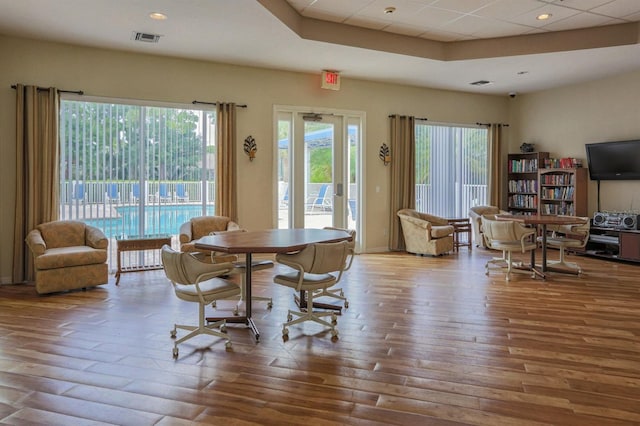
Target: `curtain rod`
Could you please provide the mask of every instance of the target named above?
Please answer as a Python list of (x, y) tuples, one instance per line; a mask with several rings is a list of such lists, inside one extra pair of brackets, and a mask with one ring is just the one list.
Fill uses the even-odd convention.
[[(77, 91), (68, 90), (56, 89), (58, 93), (71, 93), (80, 95), (84, 95), (84, 91), (81, 90)], [(41, 87), (37, 87), (37, 90), (40, 91), (45, 91), (49, 90), (49, 88)], [(17, 89), (17, 85), (11, 85), (12, 90), (13, 89)]]
[[(217, 102), (210, 102), (194, 100), (193, 102), (192, 100), (192, 104), (199, 104), (210, 105), (214, 106), (217, 105)], [(245, 104), (239, 104), (235, 106), (241, 108), (247, 108), (247, 105)]]
[[(489, 127), (493, 124), (489, 123), (484, 123), (476, 122), (476, 125), (480, 126), (484, 126)], [(499, 125), (505, 127), (509, 127), (509, 124), (505, 123), (496, 123), (494, 124)]]
[[(428, 121), (428, 118), (414, 117), (415, 120), (421, 120)], [(391, 118), (397, 115), (400, 117), (408, 117), (410, 116), (406, 116), (395, 114), (387, 116), (390, 118)]]

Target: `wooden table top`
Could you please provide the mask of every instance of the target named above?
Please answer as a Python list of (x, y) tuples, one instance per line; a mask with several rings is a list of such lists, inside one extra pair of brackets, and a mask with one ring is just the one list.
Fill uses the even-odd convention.
[(229, 253), (283, 253), (301, 250), (309, 244), (327, 242), (337, 242), (352, 239), (347, 232), (339, 230), (315, 229), (270, 229), (257, 231), (223, 233), (218, 235), (205, 236), (195, 242), (196, 248)]
[(499, 220), (511, 220), (533, 225), (561, 225), (580, 224), (584, 221), (579, 217), (558, 215), (541, 215), (537, 214), (533, 215), (515, 215), (504, 214), (495, 216)]

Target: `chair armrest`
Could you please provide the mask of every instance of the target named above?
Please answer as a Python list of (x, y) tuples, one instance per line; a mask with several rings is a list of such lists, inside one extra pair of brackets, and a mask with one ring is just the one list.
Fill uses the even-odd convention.
[(520, 242), (522, 251), (524, 254), (526, 244), (532, 239), (534, 243), (536, 240), (537, 229), (533, 228), (529, 228), (517, 223), (516, 231), (519, 235)]
[(85, 232), (85, 238), (87, 245), (96, 249), (108, 249), (108, 240), (103, 232), (99, 228), (88, 225), (86, 225)]
[(46, 249), (46, 244), (42, 237), (41, 233), (37, 229), (29, 232), (25, 240), (28, 246), (35, 257), (39, 256), (45, 253)]
[(192, 241), (192, 231), (191, 222), (187, 221), (180, 226), (179, 231), (179, 242), (182, 244)]

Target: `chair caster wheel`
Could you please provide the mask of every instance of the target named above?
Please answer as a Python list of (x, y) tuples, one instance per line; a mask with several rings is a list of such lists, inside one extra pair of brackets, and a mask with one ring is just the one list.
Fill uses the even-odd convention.
[(267, 304), (267, 309), (272, 309), (273, 305), (273, 302), (269, 301)]
[(338, 340), (338, 330), (334, 329), (332, 329), (331, 332), (332, 339), (333, 341)]
[(238, 316), (239, 314), (239, 308), (236, 306), (233, 310), (233, 314), (234, 316)]
[(232, 342), (229, 340), (227, 340), (225, 344), (225, 348), (227, 349), (231, 349), (232, 347)]
[(227, 333), (227, 329), (226, 324), (225, 326), (224, 324), (220, 326), (220, 332), (225, 333)]
[(288, 314), (287, 318), (287, 322), (288, 322), (292, 321), (293, 317), (291, 314)]
[(173, 357), (174, 359), (178, 357), (179, 352), (177, 347), (173, 349)]
[(216, 301), (212, 301), (214, 302), (211, 302), (211, 306), (212, 308), (216, 308), (217, 304), (216, 305)]
[(282, 331), (282, 336), (285, 341), (287, 340), (289, 335), (289, 331), (287, 327), (284, 327)]
[(339, 294), (340, 294), (341, 297), (344, 297), (344, 292), (341, 290)]
[(349, 302), (347, 301), (345, 301), (344, 306), (344, 307), (346, 310), (349, 306)]
[(171, 330), (170, 333), (170, 337), (172, 338), (176, 338), (177, 333), (176, 330)]

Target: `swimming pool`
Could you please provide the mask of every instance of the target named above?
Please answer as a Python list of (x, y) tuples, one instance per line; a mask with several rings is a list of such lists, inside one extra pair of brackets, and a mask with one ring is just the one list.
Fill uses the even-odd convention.
[[(130, 235), (139, 235), (142, 233), (146, 235), (155, 234), (166, 234), (177, 235), (182, 224), (194, 217), (198, 217), (203, 215), (203, 210), (202, 205), (181, 205), (170, 204), (166, 205), (155, 205), (145, 206), (144, 215), (144, 231), (140, 233), (140, 217), (139, 206), (122, 206), (114, 207), (120, 217), (108, 218), (85, 219), (84, 222), (90, 225), (97, 227), (103, 231), (108, 238), (113, 238), (117, 236)], [(208, 205), (206, 209), (206, 215), (214, 215), (214, 206)]]

